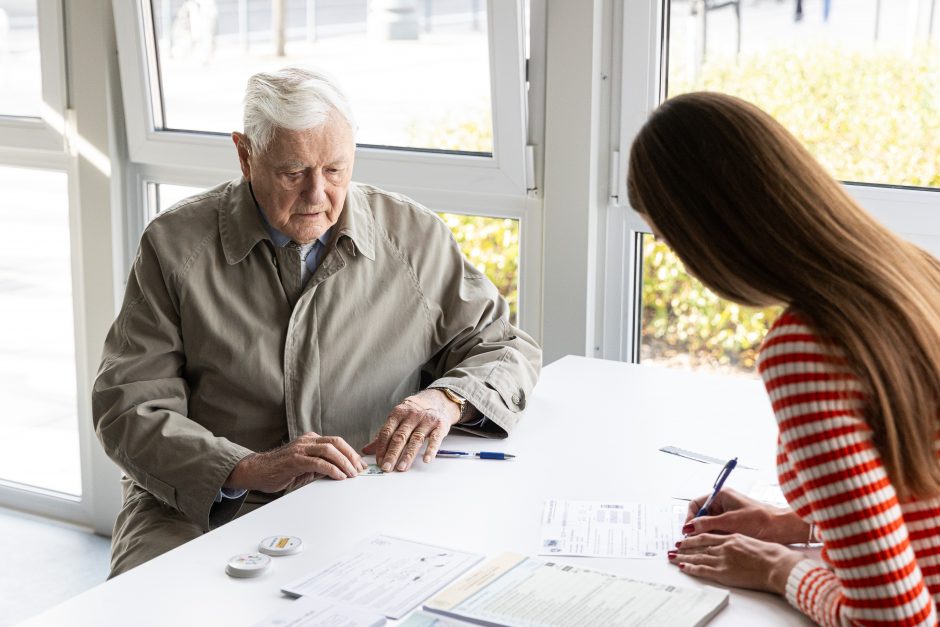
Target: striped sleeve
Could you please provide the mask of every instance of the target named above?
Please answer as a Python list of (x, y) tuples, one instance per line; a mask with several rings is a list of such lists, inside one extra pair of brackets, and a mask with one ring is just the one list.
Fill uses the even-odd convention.
[(910, 625), (937, 624), (935, 605), (914, 556), (898, 499), (872, 441), (872, 432), (863, 418), (865, 398), (860, 381), (848, 368), (840, 351), (816, 335), (814, 331), (791, 312), (786, 312), (775, 324), (762, 345), (758, 367), (771, 400), (779, 428), (778, 471), (783, 492), (801, 518), (814, 521), (824, 545), (823, 556), (828, 569), (805, 559), (789, 575), (786, 594), (788, 601), (821, 625)]

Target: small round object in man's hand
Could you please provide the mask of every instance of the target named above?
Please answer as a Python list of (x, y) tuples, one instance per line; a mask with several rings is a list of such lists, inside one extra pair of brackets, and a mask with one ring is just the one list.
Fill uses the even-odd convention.
[(298, 553), (303, 549), (303, 544), (301, 538), (292, 536), (271, 536), (261, 541), (259, 548), (259, 552), (272, 556), (277, 556), (290, 555)]
[(232, 577), (243, 578), (248, 578), (257, 577), (263, 574), (270, 568), (271, 562), (271, 558), (267, 555), (256, 553), (246, 553), (237, 555), (231, 558), (226, 566), (226, 573)]

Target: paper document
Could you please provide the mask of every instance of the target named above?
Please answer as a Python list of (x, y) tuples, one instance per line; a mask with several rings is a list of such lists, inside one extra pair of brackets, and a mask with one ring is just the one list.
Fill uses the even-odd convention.
[(392, 619), (399, 619), (480, 561), (484, 556), (381, 535), (362, 543), (349, 553), (340, 557), (332, 564), (292, 582), (282, 588), (283, 592), (293, 596), (313, 594), (350, 606), (371, 610)]
[[(662, 447), (658, 450), (664, 452), (704, 463), (708, 463), (723, 466), (727, 463), (728, 459), (719, 458), (669, 445)], [(757, 470), (753, 467), (742, 463), (738, 463), (737, 468), (751, 470)]]
[(255, 624), (255, 627), (381, 627), (387, 624), (385, 617), (373, 612), (369, 612), (339, 604), (334, 601), (312, 595), (305, 596), (290, 603), (290, 605), (271, 617)]
[(674, 547), (677, 539), (681, 537), (681, 529), (684, 523), (687, 505), (653, 505), (637, 503), (608, 503), (584, 501), (547, 500), (544, 505), (541, 530), (540, 555), (634, 558), (665, 558), (666, 552)]
[(404, 621), (399, 624), (399, 627), (473, 627), (475, 623), (466, 622), (455, 618), (427, 612), (419, 610), (413, 613)]
[(512, 554), (503, 554), (448, 588), (425, 604), (426, 610), (487, 625), (529, 627), (571, 627), (589, 625), (601, 625), (613, 627), (695, 627), (706, 623), (727, 604), (729, 592), (707, 586), (697, 589), (642, 582), (604, 573)]

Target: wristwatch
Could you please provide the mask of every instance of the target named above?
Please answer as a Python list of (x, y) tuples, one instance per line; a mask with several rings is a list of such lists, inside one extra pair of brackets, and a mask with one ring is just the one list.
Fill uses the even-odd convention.
[(446, 395), (448, 399), (455, 403), (459, 406), (459, 414), (458, 423), (462, 421), (465, 417), (466, 412), (469, 405), (468, 401), (460, 395), (448, 388), (438, 388)]

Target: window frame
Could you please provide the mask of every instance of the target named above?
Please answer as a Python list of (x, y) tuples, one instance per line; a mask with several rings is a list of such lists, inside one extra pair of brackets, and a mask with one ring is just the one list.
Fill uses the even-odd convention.
[[(641, 322), (642, 250), (638, 246), (638, 234), (652, 232), (644, 220), (629, 206), (626, 189), (629, 150), (633, 139), (648, 116), (664, 96), (664, 76), (667, 69), (669, 0), (625, 0), (623, 13), (616, 37), (620, 46), (620, 57), (623, 69), (618, 78), (620, 82), (612, 108), (620, 112), (619, 141), (611, 149), (619, 155), (617, 167), (612, 171), (611, 200), (608, 212), (605, 269), (606, 299), (597, 304), (604, 310), (604, 326), (597, 343), (601, 348), (600, 357), (639, 363)], [(940, 256), (940, 190), (850, 182), (843, 182), (846, 191), (877, 219), (902, 236), (924, 247), (934, 255)], [(629, 62), (637, 59), (646, 59), (645, 68)]]
[[(521, 0), (487, 0), (487, 13), (491, 96), (494, 146), (492, 156), (421, 152), (401, 147), (388, 148), (365, 146), (357, 147), (357, 177), (379, 186), (392, 187), (408, 195), (414, 190), (448, 191), (459, 190), (469, 193), (481, 188), (501, 199), (500, 205), (520, 205), (505, 199), (523, 199), (531, 185), (526, 176), (525, 58), (522, 38), (523, 14)], [(133, 161), (147, 164), (201, 168), (207, 164), (219, 170), (238, 167), (229, 137), (213, 133), (161, 129), (157, 126), (155, 63), (155, 44), (150, 16), (150, 0), (113, 0), (130, 156)], [(241, 94), (233, 94), (233, 99), (240, 99)]]
[[(51, 162), (42, 158), (62, 154), (65, 150), (67, 94), (64, 40), (65, 27), (64, 18), (64, 8), (58, 0), (37, 0), (37, 18), (40, 52), (42, 102), (37, 116), (22, 116), (0, 115), (0, 150), (11, 154), (16, 151), (33, 152), (33, 162)], [(3, 159), (7, 161), (18, 160), (24, 155), (17, 155), (12, 159)]]
[[(38, 116), (0, 116), (0, 165), (66, 173), (68, 181), (68, 211), (71, 265), (72, 314), (74, 329), (75, 386), (77, 394), (76, 413), (82, 493), (78, 496), (0, 478), (0, 505), (93, 527), (100, 532), (109, 531), (118, 494), (114, 468), (103, 465), (108, 463), (95, 438), (91, 418), (90, 389), (95, 370), (91, 362), (97, 358), (97, 338), (94, 327), (104, 318), (99, 313), (102, 302), (91, 302), (82, 270), (97, 253), (82, 244), (92, 236), (92, 220), (81, 211), (79, 176), (86, 162), (93, 164), (93, 168), (110, 167), (107, 155), (102, 154), (80, 130), (70, 96), (67, 56), (70, 51), (69, 30), (66, 26), (66, 6), (64, 0), (37, 0), (37, 20), (40, 43), (42, 102)], [(111, 285), (109, 277), (100, 277), (99, 283), (106, 289)]]

